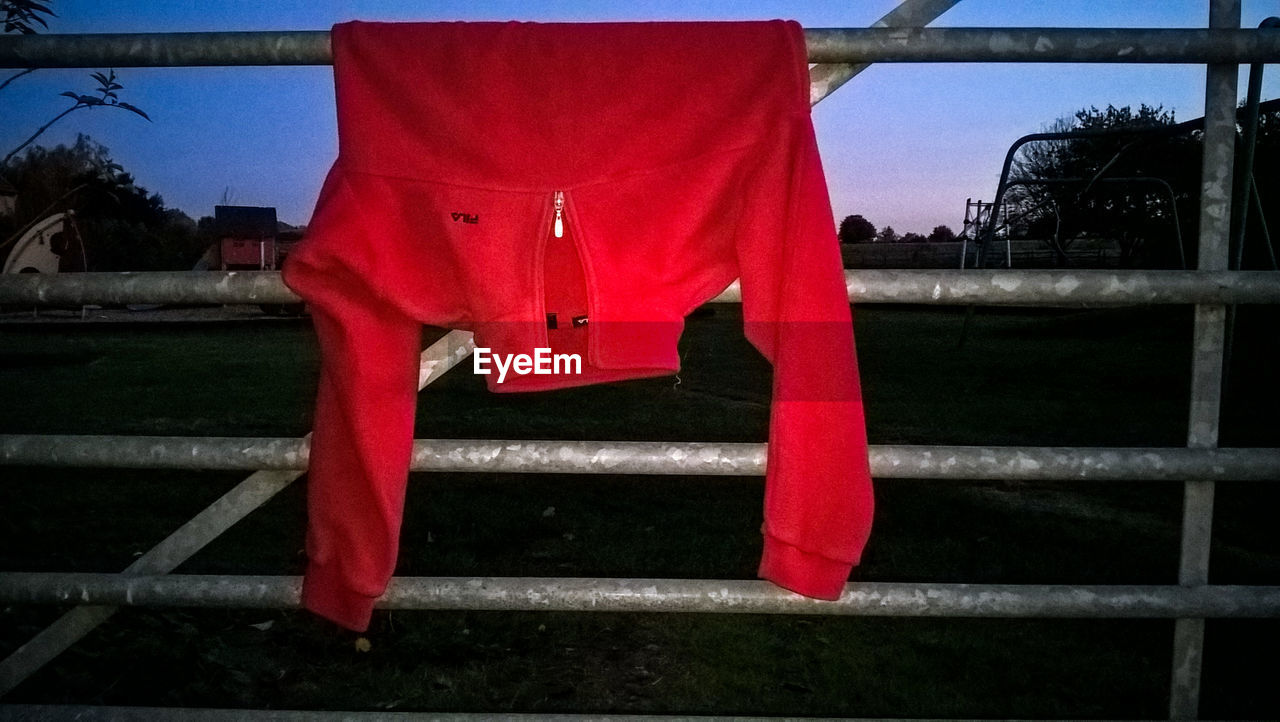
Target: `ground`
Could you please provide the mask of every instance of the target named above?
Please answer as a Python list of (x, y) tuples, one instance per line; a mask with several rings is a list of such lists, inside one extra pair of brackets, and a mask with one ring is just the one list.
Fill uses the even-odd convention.
[[(1166, 713), (1172, 622), (1133, 620), (898, 619), (701, 615), (430, 612), (379, 612), (365, 640), (297, 611), (127, 609), (4, 699), (8, 702), (338, 709), (893, 716), (1158, 717)], [(1176, 446), (1185, 444), (1190, 332), (1189, 309), (978, 310), (960, 347), (965, 309), (871, 306), (857, 309), (859, 354), (872, 443)], [(308, 430), (318, 357), (307, 319), (267, 317), (255, 309), (93, 310), (85, 323), (76, 311), (9, 311), (0, 327), (1, 433), (61, 433), (298, 436)], [(754, 478), (417, 474), (411, 480), (399, 575), (585, 576), (752, 578), (759, 551), (761, 480)], [(884, 481), (877, 483), (877, 524), (857, 579), (875, 581), (1084, 584), (1175, 582), (1182, 485), (1152, 482), (1031, 483)], [(769, 395), (768, 367), (742, 339), (737, 306), (716, 306), (714, 314), (693, 318), (683, 340), (681, 379), (664, 378), (545, 394), (493, 395), (464, 368), (450, 373), (421, 396), (417, 437), (760, 441), (765, 437)], [(245, 474), (0, 467), (0, 570), (118, 571)], [(1205, 716), (1280, 718), (1280, 702), (1271, 691), (1280, 620), (1211, 620), (1206, 642)], [(1275, 312), (1244, 307), (1239, 316), (1221, 434), (1225, 446), (1278, 446)], [(198, 554), (179, 573), (298, 574), (302, 567), (305, 477)], [(1218, 484), (1212, 583), (1280, 584), (1280, 535), (1274, 530), (1275, 484)], [(57, 615), (57, 609), (12, 606), (0, 611), (0, 654), (7, 654)], [(172, 323), (139, 323), (168, 314)]]

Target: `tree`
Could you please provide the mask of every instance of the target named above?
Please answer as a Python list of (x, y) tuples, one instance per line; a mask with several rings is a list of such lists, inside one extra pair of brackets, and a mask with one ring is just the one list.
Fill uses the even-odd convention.
[(956, 239), (956, 233), (946, 225), (939, 225), (934, 228), (927, 237), (926, 240), (933, 243), (952, 242)]
[(47, 28), (47, 23), (41, 15), (57, 16), (45, 3), (40, 3), (33, 0), (1, 0), (0, 9), (5, 15), (3, 32), (8, 33), (16, 31), (23, 34), (33, 34), (37, 32), (33, 23), (39, 23), (42, 27)]
[(90, 73), (92, 77), (99, 82), (99, 86), (95, 91), (99, 96), (80, 94), (70, 91), (65, 91), (59, 95), (69, 97), (75, 101), (72, 106), (64, 110), (42, 126), (22, 143), (8, 153), (0, 163), (0, 167), (7, 166), (11, 159), (57, 122), (76, 110), (99, 107), (116, 108), (130, 111), (150, 121), (149, 116), (141, 109), (128, 103), (119, 101), (116, 91), (124, 87), (115, 81), (117, 77), (113, 69), (106, 74), (99, 72)]
[[(105, 73), (98, 71), (91, 73), (91, 77), (99, 83), (94, 91), (97, 95), (65, 91), (59, 95), (71, 98), (74, 102), (71, 107), (65, 109), (43, 125), (24, 141), (8, 152), (0, 162), (0, 170), (4, 169), (12, 158), (29, 145), (53, 125), (71, 113), (82, 109), (104, 107), (130, 111), (149, 121), (149, 116), (141, 109), (129, 103), (120, 101), (117, 91), (123, 89), (114, 68)], [(48, 5), (52, 1), (40, 2), (33, 0), (0, 0), (0, 10), (5, 16), (3, 29), (5, 33), (16, 32), (23, 34), (36, 34), (35, 23), (47, 29), (47, 22), (41, 15), (57, 16)], [(20, 77), (34, 72), (38, 68), (27, 68), (10, 76), (0, 83), (1, 90)]]
[(74, 209), (79, 227), (86, 241), (90, 269), (105, 271), (190, 269), (208, 241), (198, 235), (195, 222), (180, 211), (166, 208), (162, 197), (138, 186), (132, 176), (110, 158), (109, 149), (81, 133), (73, 146), (59, 145), (51, 149), (33, 145), (11, 161), (5, 172), (19, 192), (16, 213), (0, 220), (0, 256), (4, 255), (27, 224), (57, 210)]
[[(180, 211), (165, 209), (162, 198), (134, 185), (133, 177), (112, 161), (106, 148), (81, 133), (72, 147), (60, 145), (52, 150), (33, 144), (46, 130), (75, 111), (96, 108), (114, 108), (130, 112), (150, 121), (147, 112), (118, 98), (122, 87), (114, 70), (91, 72), (98, 86), (89, 95), (68, 90), (60, 94), (74, 101), (0, 159), (0, 172), (19, 191), (15, 213), (0, 219), (0, 258), (30, 224), (55, 211), (76, 210), (77, 224), (92, 246), (89, 262), (97, 270), (152, 270), (191, 267), (190, 246), (195, 245), (195, 224)], [(0, 0), (5, 33), (33, 34), (48, 26), (46, 17), (57, 17), (51, 8), (52, 0)], [(26, 68), (0, 81), (0, 91), (16, 80), (38, 69)]]
[[(1143, 104), (1136, 113), (1129, 106), (1081, 109), (1070, 119), (1058, 119), (1048, 131), (1079, 133), (1070, 139), (1034, 142), (1023, 146), (1015, 160), (1011, 179), (1014, 183), (1005, 198), (1013, 235), (1047, 240), (1059, 250), (1062, 261), (1072, 240), (1084, 236), (1106, 237), (1119, 242), (1123, 259), (1128, 265), (1168, 266), (1180, 263), (1172, 227), (1175, 222), (1195, 218), (1200, 163), (1198, 137), (1189, 131), (1178, 133), (1173, 112)], [(1162, 185), (1153, 179), (1161, 179), (1174, 190), (1173, 203)], [(1180, 223), (1184, 238), (1189, 238), (1192, 223)]]
[(861, 215), (851, 215), (844, 218), (840, 224), (838, 232), (838, 238), (841, 243), (859, 243), (872, 241), (876, 233), (875, 227)]
[(880, 243), (892, 243), (896, 242), (900, 239), (892, 226), (886, 225), (878, 233), (875, 238), (875, 242)]

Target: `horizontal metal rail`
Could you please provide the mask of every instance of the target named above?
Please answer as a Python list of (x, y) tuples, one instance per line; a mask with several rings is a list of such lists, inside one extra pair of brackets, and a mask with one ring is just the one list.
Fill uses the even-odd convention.
[[(1248, 586), (1114, 586), (849, 583), (839, 601), (827, 602), (800, 596), (763, 581), (504, 577), (400, 577), (393, 580), (377, 606), (383, 609), (519, 611), (692, 612), (935, 617), (1136, 618), (1217, 617), (1271, 617), (1280, 615), (1280, 587)], [(129, 606), (296, 608), (299, 603), (301, 577), (277, 576), (173, 575), (137, 576), (118, 574), (10, 572), (0, 574), (0, 604), (79, 604)]]
[[(1205, 480), (1280, 481), (1280, 448), (1115, 448), (874, 445), (870, 447), (871, 473), (881, 479), (1149, 481)], [(767, 445), (760, 443), (487, 440), (443, 440), (416, 440), (411, 467), (413, 471), (519, 473), (756, 476), (764, 474)], [(309, 442), (302, 439), (282, 438), (12, 435), (0, 435), (0, 465), (79, 467), (245, 470), (302, 470), (308, 465)]]
[[(355, 711), (169, 707), (65, 705), (61, 704), (0, 704), (0, 718), (25, 722), (64, 722), (71, 719), (80, 722), (152, 722), (157, 719), (178, 722), (423, 722), (490, 722), (496, 719), (505, 722), (718, 722), (727, 718), (722, 715), (678, 715), (543, 713), (457, 713), (393, 711)], [(883, 718), (832, 718), (804, 717), (811, 722), (883, 722)], [(734, 722), (778, 722), (792, 718), (735, 716), (731, 718)], [(913, 718), (918, 722), (954, 722), (946, 719)], [(1013, 718), (1005, 722), (1032, 722)], [(1038, 718), (1033, 722), (1045, 722), (1044, 718)]]
[[(804, 30), (811, 63), (961, 62), (1270, 63), (1280, 60), (1280, 33), (1270, 29), (958, 28), (812, 28)], [(14, 35), (0, 38), (0, 67), (97, 67), (293, 65), (326, 65), (332, 62), (328, 30), (311, 31), (215, 32)]]
[[(722, 715), (672, 715), (541, 713), (453, 713), (374, 710), (348, 711), (221, 708), (152, 707), (115, 705), (103, 706), (60, 704), (0, 704), (0, 719), (28, 722), (152, 722), (157, 719), (173, 722), (425, 722), (490, 722), (495, 719), (504, 722), (718, 722), (727, 718)], [(804, 717), (811, 722), (883, 722), (883, 718), (830, 718)], [(731, 718), (734, 722), (778, 722), (792, 718), (735, 716)], [(953, 722), (945, 719), (914, 718), (918, 722)], [(1005, 722), (1032, 722), (1028, 720), (1009, 719)], [(1033, 722), (1046, 722), (1042, 717)]]
[[(1268, 304), (1280, 303), (1280, 271), (1231, 271), (983, 270), (923, 269), (874, 270), (861, 269), (844, 271), (850, 300), (857, 303), (891, 303), (945, 305), (1033, 305)], [(275, 271), (181, 272), (26, 274), (0, 275), (0, 304), (28, 306), (106, 304), (286, 304), (303, 302), (282, 281)], [(710, 302), (733, 303), (742, 301), (738, 282)]]
[[(902, 303), (948, 305), (1066, 305), (1199, 304), (1208, 303), (1267, 304), (1280, 302), (1280, 273), (1267, 271), (1233, 272), (1165, 271), (985, 270), (949, 270), (864, 270), (846, 271), (846, 283), (851, 301), (859, 303)], [(740, 295), (728, 297), (724, 293), (714, 301), (740, 301)]]
[(0, 275), (0, 304), (37, 305), (138, 304), (271, 304), (300, 303), (301, 299), (285, 286), (278, 272), (268, 271), (176, 271), (172, 272), (154, 272), (27, 274)]

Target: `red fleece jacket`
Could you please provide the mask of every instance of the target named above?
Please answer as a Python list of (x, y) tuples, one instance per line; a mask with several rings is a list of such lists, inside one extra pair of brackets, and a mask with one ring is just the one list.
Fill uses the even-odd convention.
[(421, 323), (469, 330), (494, 354), (578, 354), (581, 373), (488, 375), (493, 392), (540, 390), (675, 373), (679, 368), (677, 344), (685, 316), (740, 276), (746, 337), (774, 366), (760, 576), (813, 598), (836, 599), (869, 537), (872, 497), (850, 314), (833, 220), (809, 112), (806, 51), (801, 28), (791, 21), (718, 23), (555, 24), (507, 23), (339, 24), (332, 33), (340, 151), (319, 198), (306, 238), (285, 263), (284, 280), (310, 304), (323, 355), (310, 464), (305, 607), (352, 629), (363, 630), (394, 569), (412, 439)]

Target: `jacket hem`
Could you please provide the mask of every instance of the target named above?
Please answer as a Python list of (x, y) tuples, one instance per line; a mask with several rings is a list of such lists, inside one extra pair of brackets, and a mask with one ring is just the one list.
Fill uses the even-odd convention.
[(313, 562), (308, 564), (302, 587), (302, 604), (304, 608), (322, 617), (353, 631), (363, 632), (368, 629), (377, 597), (373, 597), (347, 589), (343, 584), (337, 571)]
[(786, 589), (808, 597), (831, 601), (837, 600), (841, 595), (854, 564), (830, 559), (815, 553), (805, 551), (766, 534), (764, 538), (764, 549), (759, 568), (758, 576)]

